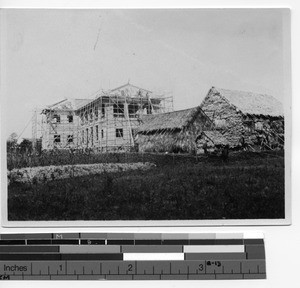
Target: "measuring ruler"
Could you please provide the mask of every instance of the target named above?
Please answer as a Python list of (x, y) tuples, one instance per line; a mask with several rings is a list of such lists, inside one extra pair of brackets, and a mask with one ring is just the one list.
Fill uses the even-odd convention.
[(264, 237), (250, 237), (246, 234), (240, 233), (203, 233), (199, 234), (167, 233), (45, 233), (41, 234), (0, 234), (0, 280), (180, 280), (235, 279), (265, 279), (266, 276)]

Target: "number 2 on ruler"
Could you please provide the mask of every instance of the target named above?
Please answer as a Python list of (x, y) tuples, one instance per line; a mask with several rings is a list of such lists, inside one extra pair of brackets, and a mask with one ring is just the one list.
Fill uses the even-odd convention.
[(132, 272), (132, 269), (133, 265), (132, 264), (128, 264), (128, 269), (127, 270), (128, 272)]

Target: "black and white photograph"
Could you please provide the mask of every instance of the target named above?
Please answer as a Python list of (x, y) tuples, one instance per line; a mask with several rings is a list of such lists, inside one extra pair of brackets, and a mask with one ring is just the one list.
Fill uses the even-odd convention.
[(285, 8), (199, 9), (3, 9), (1, 20), (1, 80), (4, 93), (1, 102), (2, 179), (6, 180), (2, 185), (2, 205), (9, 223), (21, 221), (95, 221), (102, 223), (141, 221), (157, 223), (164, 221), (197, 224), (212, 220), (215, 225), (238, 220), (243, 224), (250, 220), (286, 220), (290, 212), (290, 176), (291, 109), (290, 10)]

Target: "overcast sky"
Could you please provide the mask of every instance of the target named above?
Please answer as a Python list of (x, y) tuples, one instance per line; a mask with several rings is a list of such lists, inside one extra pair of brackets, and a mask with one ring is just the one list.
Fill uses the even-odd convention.
[[(1, 63), (3, 64), (1, 79), (5, 89), (6, 113), (5, 127), (7, 136), (14, 132), (20, 134), (30, 120), (34, 107), (42, 107), (69, 97), (76, 98), (89, 98), (96, 90), (113, 88), (129, 82), (135, 85), (156, 92), (173, 92), (175, 110), (193, 107), (199, 105), (211, 86), (270, 94), (283, 101), (288, 80), (286, 70), (289, 54), (288, 31), (282, 27), (288, 27), (289, 13), (287, 9), (233, 9), (121, 10), (45, 10), (7, 10), (3, 12), (1, 25), (2, 41)], [(31, 128), (30, 123), (21, 137), (31, 137)]]

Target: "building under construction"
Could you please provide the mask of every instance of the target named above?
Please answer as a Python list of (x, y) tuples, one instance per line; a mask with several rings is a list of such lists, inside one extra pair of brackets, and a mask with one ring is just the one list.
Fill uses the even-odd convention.
[(33, 119), (33, 138), (37, 139), (39, 133), (42, 139), (42, 149), (70, 149), (68, 148), (81, 149), (90, 148), (97, 151), (128, 150), (135, 146), (134, 138), (137, 128), (140, 124), (142, 115), (149, 114), (157, 114), (173, 111), (173, 97), (166, 95), (155, 95), (151, 91), (137, 87), (129, 83), (127, 84), (105, 92), (101, 91), (92, 99), (67, 99), (49, 106), (42, 110), (40, 114), (35, 112)]

